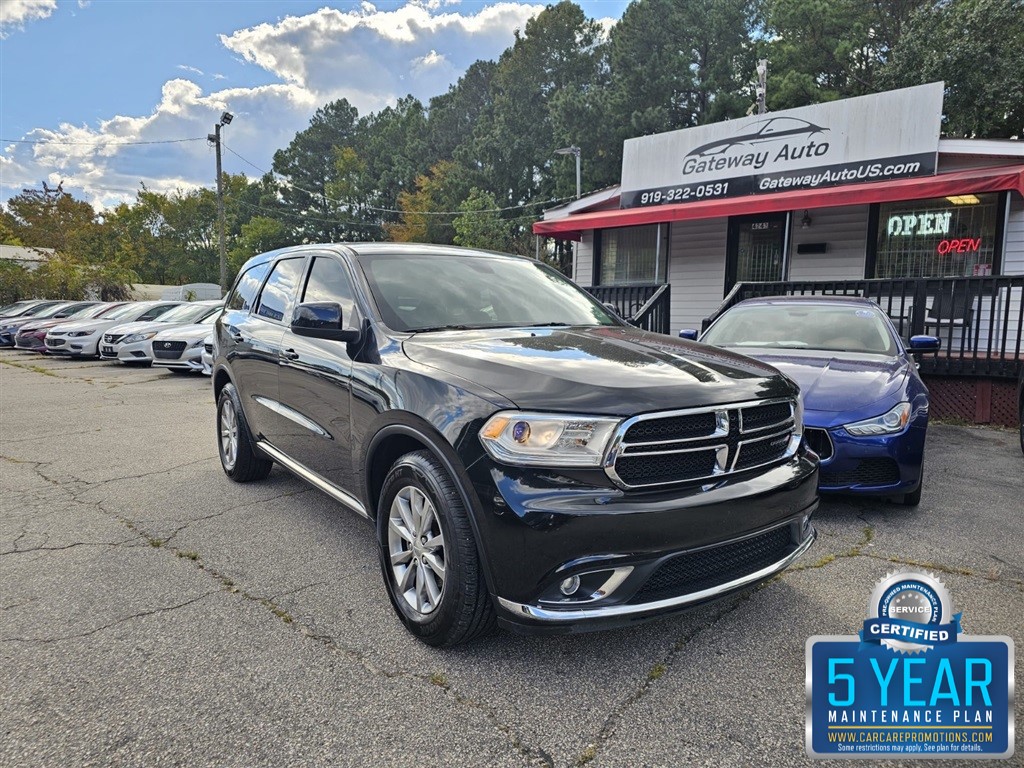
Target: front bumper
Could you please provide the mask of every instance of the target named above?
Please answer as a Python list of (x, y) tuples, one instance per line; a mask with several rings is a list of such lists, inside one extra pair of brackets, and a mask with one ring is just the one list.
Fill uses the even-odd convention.
[[(522, 632), (576, 632), (610, 628), (680, 611), (750, 586), (788, 567), (810, 547), (816, 535), (810, 519), (817, 505), (817, 461), (813, 453), (803, 450), (777, 466), (734, 475), (716, 485), (639, 493), (602, 485), (603, 472), (582, 472), (566, 478), (549, 472), (500, 466), (485, 458), (474, 463), (469, 472), (482, 507), (477, 517), (484, 563), (503, 625)], [(580, 589), (567, 598), (558, 587), (574, 577), (580, 578)]]
[(20, 333), (16, 336), (15, 343), (15, 348), (27, 351), (45, 352), (44, 333), (40, 332), (38, 335), (34, 333)]
[(98, 354), (97, 349), (99, 335), (84, 337), (52, 337), (48, 335), (45, 342), (46, 352), (53, 355), (84, 356), (94, 357)]
[[(122, 363), (129, 364), (147, 363), (152, 361), (151, 348), (151, 344), (149, 340), (144, 340), (128, 344), (120, 343), (113, 345), (114, 353), (109, 359), (115, 358)], [(101, 356), (107, 358), (108, 354), (104, 354), (103, 345), (101, 345)]]
[(864, 437), (851, 435), (841, 427), (827, 430), (832, 452), (831, 456), (823, 457), (820, 466), (819, 489), (822, 493), (833, 493), (875, 495), (896, 495), (910, 493), (917, 489), (921, 482), (927, 422), (927, 417), (915, 420), (904, 432), (893, 435)]
[(174, 359), (162, 359), (156, 356), (153, 357), (153, 367), (160, 367), (181, 369), (199, 372), (203, 370), (202, 356), (203, 348), (201, 345), (196, 348), (187, 348), (181, 353), (181, 357)]

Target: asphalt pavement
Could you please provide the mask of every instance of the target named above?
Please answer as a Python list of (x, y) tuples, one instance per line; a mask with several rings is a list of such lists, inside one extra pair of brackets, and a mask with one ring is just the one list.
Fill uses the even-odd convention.
[[(454, 650), (432, 650), (407, 634), (393, 614), (383, 588), (371, 526), (277, 467), (265, 482), (241, 486), (225, 479), (217, 458), (210, 379), (96, 361), (52, 359), (3, 349), (0, 365), (0, 766), (624, 766), (826, 766), (804, 752), (804, 646), (809, 635), (854, 634), (865, 617), (870, 590), (887, 572), (906, 565), (936, 573), (949, 589), (966, 633), (1009, 636), (1024, 643), (1024, 464), (1015, 432), (934, 424), (928, 434), (925, 496), (916, 510), (879, 500), (824, 500), (816, 517), (819, 540), (798, 565), (761, 587), (673, 618), (610, 632), (539, 638), (501, 632)], [(1013, 758), (998, 765), (1024, 765), (1020, 726)], [(884, 765), (956, 765), (956, 761), (912, 761)]]

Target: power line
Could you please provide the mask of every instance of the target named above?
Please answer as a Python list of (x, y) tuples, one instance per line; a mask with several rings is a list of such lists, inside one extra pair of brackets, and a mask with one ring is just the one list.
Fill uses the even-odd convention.
[[(395, 213), (407, 215), (442, 216), (460, 216), (466, 213), (474, 214), (491, 213), (499, 213), (526, 208), (533, 206), (546, 206), (576, 199), (573, 195), (544, 201), (530, 202), (516, 205), (490, 209), (443, 211), (413, 211), (372, 206), (366, 205), (366, 209), (381, 213)], [(270, 174), (282, 184), (292, 189), (341, 205), (346, 205), (346, 201), (338, 200), (330, 197), (323, 193), (303, 188), (296, 185), (289, 180), (273, 172), (261, 168), (223, 143), (223, 147), (256, 170), (265, 175)]]
[(193, 138), (141, 141), (126, 141), (100, 140), (88, 142), (78, 141), (65, 141), (50, 139), (43, 139), (33, 140), (0, 138), (0, 142), (10, 143), (40, 145), (51, 144), (73, 146), (94, 146), (98, 147), (113, 146), (148, 145), (184, 143), (198, 141), (206, 141), (207, 137), (193, 137)]

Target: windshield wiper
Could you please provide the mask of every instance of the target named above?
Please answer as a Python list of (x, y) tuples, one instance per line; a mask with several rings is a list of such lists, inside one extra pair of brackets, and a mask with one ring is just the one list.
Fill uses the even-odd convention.
[(408, 330), (409, 333), (414, 333), (435, 332), (449, 330), (471, 330), (477, 327), (461, 324), (454, 324), (452, 325), (446, 325), (430, 327), (414, 328)]
[(524, 324), (516, 326), (509, 326), (512, 327), (567, 327), (572, 325), (571, 323), (561, 322), (545, 322)]

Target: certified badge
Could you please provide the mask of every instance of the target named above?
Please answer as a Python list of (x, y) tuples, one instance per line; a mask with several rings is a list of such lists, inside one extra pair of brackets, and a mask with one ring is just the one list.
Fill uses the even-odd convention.
[(861, 640), (866, 643), (881, 644), (891, 649), (906, 653), (918, 653), (940, 645), (955, 642), (960, 632), (960, 614), (952, 615), (952, 599), (943, 582), (933, 574), (916, 572), (905, 569), (887, 574), (877, 583), (869, 600), (868, 617), (861, 632)]

